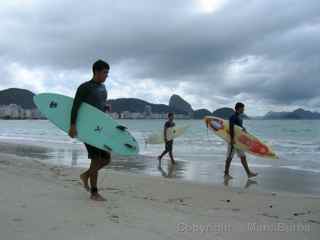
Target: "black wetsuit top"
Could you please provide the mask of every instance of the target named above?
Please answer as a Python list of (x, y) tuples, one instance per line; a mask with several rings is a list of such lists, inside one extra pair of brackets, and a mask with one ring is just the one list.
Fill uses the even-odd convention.
[(73, 104), (72, 110), (71, 113), (71, 124), (75, 124), (77, 118), (78, 110), (82, 102), (85, 102), (95, 107), (104, 112), (105, 112), (107, 108), (106, 104), (107, 96), (107, 92), (104, 84), (95, 82), (92, 78), (92, 80), (85, 82), (78, 87)]
[[(164, 127), (165, 135), (166, 133), (169, 127), (170, 128), (175, 127), (175, 123), (172, 121), (169, 120), (165, 122)], [(172, 139), (167, 142), (173, 142), (173, 139)]]
[(233, 114), (229, 119), (229, 121), (230, 127), (229, 125), (231, 139), (235, 138), (234, 137), (234, 125), (236, 125), (244, 129), (245, 131), (245, 128), (243, 126), (243, 122), (242, 118), (241, 118), (239, 113), (237, 113)]
[(168, 120), (167, 122), (166, 120), (164, 127), (165, 129), (170, 128), (175, 126), (175, 124), (172, 120), (172, 122)]

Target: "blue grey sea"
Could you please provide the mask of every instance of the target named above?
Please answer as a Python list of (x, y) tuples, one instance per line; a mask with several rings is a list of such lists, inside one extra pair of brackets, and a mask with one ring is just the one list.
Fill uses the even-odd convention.
[[(174, 154), (177, 161), (177, 166), (171, 166), (169, 159), (164, 157), (162, 167), (158, 168), (157, 157), (163, 149), (163, 145), (144, 145), (145, 138), (152, 132), (162, 131), (163, 120), (119, 120), (122, 124), (126, 125), (138, 141), (140, 145), (140, 154), (135, 157), (126, 158), (114, 156), (109, 168), (118, 171), (157, 176), (188, 181), (210, 184), (223, 184), (237, 188), (268, 191), (280, 191), (311, 194), (320, 195), (320, 121), (314, 120), (245, 120), (246, 129), (270, 145), (279, 156), (280, 160), (273, 160), (263, 159), (248, 155), (249, 166), (260, 175), (256, 178), (248, 181), (239, 159), (235, 157), (232, 163), (231, 172), (234, 178), (228, 182), (224, 181), (223, 175), (224, 165), (227, 147), (225, 142), (209, 131), (201, 120), (177, 120), (175, 125), (190, 125), (188, 131), (174, 142)], [(70, 138), (47, 120), (0, 120), (0, 152), (31, 157), (37, 160), (52, 164), (75, 167), (86, 167), (90, 164), (84, 145), (80, 142)]]

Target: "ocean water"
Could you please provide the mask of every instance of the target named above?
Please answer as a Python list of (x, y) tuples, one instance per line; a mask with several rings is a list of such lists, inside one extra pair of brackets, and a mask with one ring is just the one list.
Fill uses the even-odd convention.
[[(249, 166), (260, 175), (254, 180), (248, 181), (239, 159), (235, 157), (232, 163), (231, 173), (235, 178), (227, 182), (224, 181), (223, 176), (224, 165), (227, 147), (225, 142), (209, 131), (201, 120), (177, 120), (175, 125), (189, 125), (190, 127), (186, 133), (175, 141), (174, 148), (174, 154), (178, 164), (172, 167), (167, 157), (163, 159), (162, 169), (158, 167), (156, 158), (163, 149), (163, 145), (147, 145), (143, 142), (147, 136), (153, 132), (162, 131), (164, 120), (120, 120), (121, 124), (128, 126), (129, 130), (138, 140), (140, 147), (140, 154), (135, 157), (125, 158), (115, 156), (110, 168), (121, 171), (180, 179), (190, 181), (217, 184), (224, 184), (229, 186), (243, 189), (248, 188), (258, 190), (297, 192), (315, 194), (320, 194), (320, 121), (294, 120), (287, 121), (283, 120), (246, 120), (245, 125), (247, 130), (271, 145), (274, 151), (280, 156), (280, 160), (267, 160), (248, 155)], [(47, 120), (0, 120), (0, 151), (19, 155), (28, 156), (57, 165), (78, 166), (85, 167), (89, 165), (86, 151), (82, 143), (69, 137)]]

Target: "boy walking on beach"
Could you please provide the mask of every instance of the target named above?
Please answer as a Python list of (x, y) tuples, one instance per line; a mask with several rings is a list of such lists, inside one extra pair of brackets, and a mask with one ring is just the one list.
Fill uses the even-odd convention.
[(172, 165), (173, 164), (175, 164), (175, 159), (174, 161), (172, 150), (173, 152), (173, 127), (175, 127), (174, 118), (174, 112), (173, 114), (172, 112), (168, 114), (168, 119), (165, 124), (164, 127), (164, 135), (165, 149), (159, 157), (158, 155), (159, 165), (160, 167), (161, 165), (161, 159), (163, 158), (164, 154), (165, 156), (168, 152), (171, 160)]
[(224, 176), (226, 177), (224, 178), (231, 179), (232, 177), (229, 173), (230, 165), (235, 153), (237, 153), (238, 156), (241, 160), (241, 162), (249, 178), (257, 176), (257, 173), (251, 172), (248, 165), (244, 151), (234, 148), (235, 141), (234, 137), (235, 137), (234, 125), (241, 127), (245, 132), (246, 130), (243, 126), (243, 121), (240, 115), (244, 113), (245, 105), (242, 103), (238, 102), (235, 106), (235, 113), (229, 118), (230, 130), (230, 144), (228, 144), (227, 159), (226, 159)]
[[(94, 63), (92, 68), (93, 72), (93, 78), (89, 81), (82, 83), (78, 88), (74, 100), (71, 115), (71, 125), (69, 131), (69, 136), (73, 138), (76, 137), (77, 133), (76, 123), (78, 111), (82, 103), (85, 102), (95, 107), (104, 112), (107, 110), (106, 99), (107, 101), (107, 92), (104, 83), (106, 81), (110, 67), (109, 68), (109, 64), (101, 60), (99, 60)], [(91, 161), (90, 168), (85, 172), (80, 175), (80, 178), (83, 183), (86, 190), (91, 192), (91, 199), (97, 201), (106, 201), (98, 192), (97, 184), (98, 180), (98, 171), (102, 168), (110, 163), (111, 157), (110, 153), (106, 151), (101, 150), (95, 147), (85, 143), (85, 146), (88, 152), (88, 157)], [(91, 189), (89, 186), (89, 178)]]

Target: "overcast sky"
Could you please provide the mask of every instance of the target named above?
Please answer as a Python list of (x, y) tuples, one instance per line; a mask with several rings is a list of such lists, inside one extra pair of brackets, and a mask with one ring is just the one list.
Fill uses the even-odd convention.
[(0, 72), (1, 76), (0, 90), (12, 87), (26, 88), (36, 93), (43, 92), (56, 92), (72, 96), (79, 84), (91, 78), (91, 65), (98, 58), (104, 59), (111, 64), (110, 77), (106, 84), (110, 98), (127, 97), (134, 97), (157, 103), (167, 103), (171, 94), (178, 94), (190, 102), (195, 109), (204, 107), (211, 110), (226, 106), (232, 107), (236, 101), (243, 101), (247, 106), (247, 110), (250, 115), (261, 115), (271, 110), (292, 110), (298, 107), (320, 111), (320, 0), (314, 0), (152, 0), (109, 0), (74, 1), (64, 0), (0, 0)]

